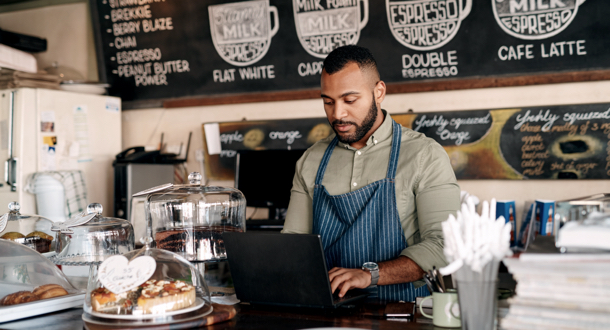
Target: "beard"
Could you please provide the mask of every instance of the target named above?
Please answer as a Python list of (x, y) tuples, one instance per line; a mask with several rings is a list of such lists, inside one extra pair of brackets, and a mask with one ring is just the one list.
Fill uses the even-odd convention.
[[(337, 120), (333, 121), (331, 125), (337, 136), (339, 141), (346, 144), (349, 144), (360, 141), (369, 131), (373, 126), (377, 118), (378, 113), (378, 109), (376, 104), (374, 97), (371, 106), (367, 115), (359, 126), (356, 122)], [(335, 129), (335, 125), (344, 125), (346, 124), (350, 124), (355, 126), (356, 128), (355, 132), (351, 134), (340, 133)]]

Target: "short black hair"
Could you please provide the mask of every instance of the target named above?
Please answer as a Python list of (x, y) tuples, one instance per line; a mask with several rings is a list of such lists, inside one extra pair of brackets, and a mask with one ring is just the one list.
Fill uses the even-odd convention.
[(349, 63), (353, 62), (357, 63), (360, 69), (369, 69), (374, 71), (378, 75), (377, 63), (372, 54), (367, 48), (355, 45), (346, 45), (335, 49), (327, 56), (323, 63), (323, 68), (328, 74), (332, 74), (341, 70)]

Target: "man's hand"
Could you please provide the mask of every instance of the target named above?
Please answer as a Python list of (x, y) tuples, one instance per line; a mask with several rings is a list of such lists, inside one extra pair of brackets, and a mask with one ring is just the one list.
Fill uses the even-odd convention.
[(368, 287), (371, 283), (371, 273), (367, 271), (360, 269), (351, 269), (335, 267), (329, 271), (329, 277), (331, 284), (331, 290), (333, 293), (338, 289), (340, 290), (339, 297), (343, 297), (348, 290), (356, 288), (360, 288), (363, 289)]
[[(379, 279), (377, 285), (386, 285), (411, 282), (422, 279), (424, 272), (414, 261), (407, 257), (403, 256), (399, 256), (398, 258), (384, 262), (378, 263), (379, 269)], [(339, 297), (343, 297), (348, 290), (356, 288), (366, 289), (371, 283), (371, 273), (361, 269), (351, 269), (335, 267), (329, 271), (329, 277), (331, 284), (331, 289), (333, 293), (339, 288)]]

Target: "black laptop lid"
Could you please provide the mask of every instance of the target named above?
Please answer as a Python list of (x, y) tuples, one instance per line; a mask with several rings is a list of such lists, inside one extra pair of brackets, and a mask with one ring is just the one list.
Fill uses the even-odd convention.
[(300, 306), (333, 306), (333, 301), (321, 241), (319, 235), (297, 234), (260, 233), (247, 233), (225, 232), (223, 236), (229, 265), (235, 288), (237, 298), (244, 302)]

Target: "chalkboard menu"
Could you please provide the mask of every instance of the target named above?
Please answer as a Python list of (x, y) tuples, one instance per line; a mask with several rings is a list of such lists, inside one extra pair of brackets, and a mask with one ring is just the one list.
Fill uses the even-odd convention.
[(458, 179), (610, 179), (610, 104), (582, 104), (508, 109), (429, 113), (403, 116), (398, 116), (397, 121), (436, 140), (444, 147), (450, 158), (453, 169)]
[(610, 38), (606, 35), (610, 29), (610, 8), (605, 1), (583, 0), (434, 0), (427, 1), (403, 0), (260, 0), (248, 1), (192, 0), (90, 0), (97, 43), (100, 78), (112, 85), (110, 94), (121, 97), (128, 107), (131, 101), (155, 100), (311, 89), (318, 88), (322, 61), (329, 52), (340, 45), (357, 44), (371, 49), (378, 62), (382, 79), (389, 83), (407, 83), (464, 78), (610, 69)]
[[(477, 110), (454, 112), (435, 112), (416, 114), (391, 114), (393, 119), (404, 126), (424, 134), (440, 143), (446, 151), (458, 179), (610, 179), (610, 104), (594, 104), (564, 105), (510, 109)], [(233, 179), (236, 150), (305, 149), (333, 132), (325, 118), (312, 118), (253, 122), (230, 122), (217, 124), (219, 145), (217, 154), (208, 152), (210, 141), (205, 141), (207, 124), (203, 126), (206, 151), (207, 176), (213, 179)]]

